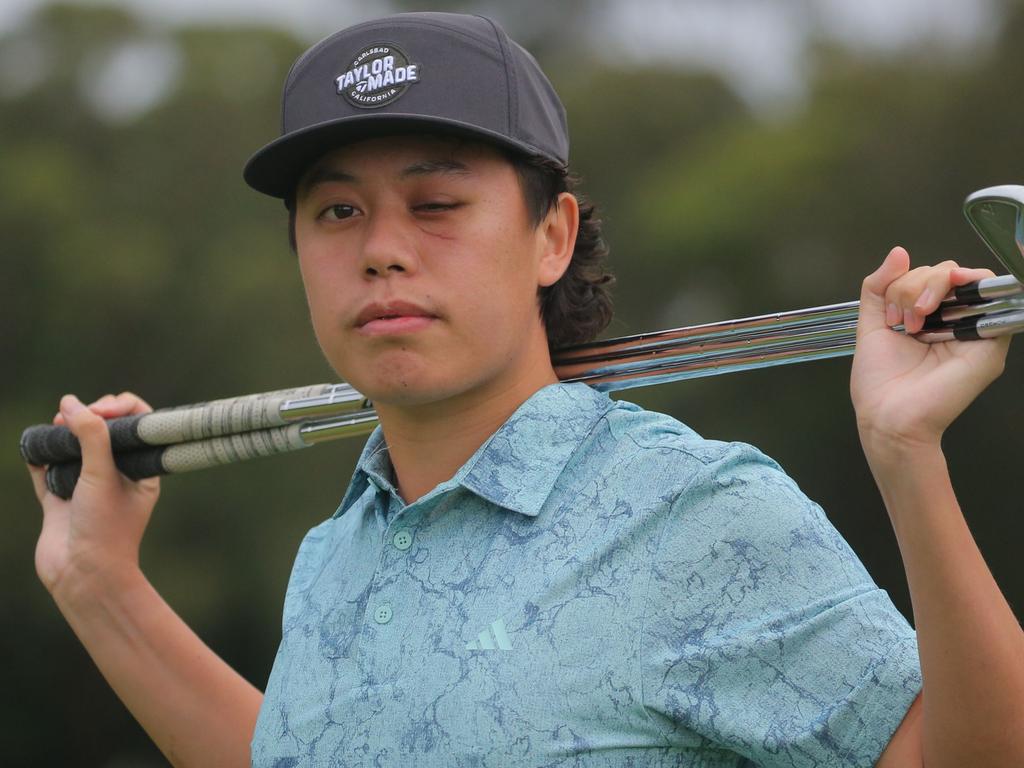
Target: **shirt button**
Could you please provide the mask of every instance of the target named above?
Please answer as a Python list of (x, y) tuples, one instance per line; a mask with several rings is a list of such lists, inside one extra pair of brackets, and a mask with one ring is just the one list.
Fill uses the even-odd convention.
[(403, 551), (408, 549), (411, 547), (413, 540), (412, 532), (407, 529), (400, 529), (394, 534), (393, 543), (396, 548)]
[(391, 619), (393, 614), (391, 606), (386, 603), (377, 607), (374, 613), (374, 618), (377, 623), (382, 624), (388, 623)]

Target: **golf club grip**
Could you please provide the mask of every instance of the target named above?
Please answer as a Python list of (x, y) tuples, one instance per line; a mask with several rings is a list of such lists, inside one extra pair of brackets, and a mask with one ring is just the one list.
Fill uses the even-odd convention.
[[(279, 410), (285, 402), (319, 395), (331, 389), (333, 385), (318, 384), (308, 386), (242, 396), (157, 410), (148, 413), (114, 418), (107, 421), (112, 451), (116, 453), (135, 451), (150, 447), (191, 442), (233, 433), (277, 427), (286, 423)], [(20, 449), (25, 462), (39, 466), (68, 462), (81, 458), (81, 448), (78, 440), (66, 426), (36, 425), (26, 429), (21, 436)]]
[(985, 300), (979, 292), (979, 286), (980, 280), (953, 288), (953, 295), (956, 302), (963, 304), (968, 304), (979, 303)]
[[(132, 480), (164, 474), (174, 474), (274, 455), (308, 447), (302, 436), (303, 422), (279, 427), (251, 431), (165, 446), (150, 447), (140, 450), (113, 454), (115, 464), (121, 473)], [(46, 476), (48, 490), (64, 499), (70, 498), (81, 470), (81, 460), (50, 464)]]
[[(77, 438), (66, 426), (48, 425), (42, 424), (28, 427), (22, 434), (19, 445), (22, 457), (27, 463), (39, 466), (70, 461), (81, 457), (81, 447)], [(150, 446), (138, 435), (138, 424), (144, 415), (133, 415), (107, 420), (112, 450), (117, 453), (136, 451)]]
[[(135, 480), (168, 473), (161, 461), (165, 448), (149, 448), (143, 450), (114, 454), (114, 461), (119, 471), (130, 479)], [(62, 499), (67, 500), (71, 498), (81, 473), (82, 465), (81, 461), (65, 462), (48, 466), (45, 477), (47, 489), (52, 493)]]

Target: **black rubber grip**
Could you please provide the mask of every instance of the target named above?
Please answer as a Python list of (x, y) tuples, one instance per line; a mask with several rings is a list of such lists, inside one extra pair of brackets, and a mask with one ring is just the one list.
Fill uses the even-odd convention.
[[(44, 425), (38, 425), (27, 428), (22, 434), (20, 444), (21, 455), (26, 462), (39, 466), (68, 462), (81, 458), (81, 448), (78, 440), (66, 426)], [(134, 451), (150, 447), (138, 436), (138, 423), (146, 414), (120, 417), (106, 421), (110, 435), (112, 451), (116, 453)]]
[(922, 330), (933, 330), (942, 327), (946, 325), (941, 316), (941, 308), (926, 316), (923, 325)]
[(972, 304), (979, 303), (986, 300), (979, 294), (979, 282), (976, 281), (954, 288), (954, 295), (958, 303), (965, 304)]
[(80, 457), (80, 446), (76, 437), (65, 427), (59, 427), (52, 425), (35, 425), (24, 430), (21, 436), (19, 446), (22, 457), (27, 463), (39, 466)]
[[(165, 448), (160, 447), (114, 454), (115, 463), (121, 473), (133, 481), (167, 473), (162, 464), (162, 458)], [(46, 471), (46, 484), (51, 493), (66, 500), (71, 498), (80, 475), (81, 461), (70, 461), (68, 462), (51, 464)]]
[(955, 338), (960, 341), (972, 341), (981, 339), (978, 330), (978, 318), (969, 318), (955, 324), (952, 328)]

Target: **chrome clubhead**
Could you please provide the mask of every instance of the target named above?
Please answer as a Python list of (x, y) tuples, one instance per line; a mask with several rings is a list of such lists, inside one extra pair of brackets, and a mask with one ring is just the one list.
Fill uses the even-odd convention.
[(964, 213), (973, 228), (1011, 275), (1024, 284), (1024, 185), (1002, 185), (979, 190), (969, 195), (964, 202)]

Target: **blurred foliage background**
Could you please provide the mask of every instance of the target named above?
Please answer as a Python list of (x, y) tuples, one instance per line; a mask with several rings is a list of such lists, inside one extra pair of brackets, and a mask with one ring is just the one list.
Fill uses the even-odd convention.
[[(90, 399), (127, 388), (159, 407), (333, 379), (314, 342), (280, 204), (247, 190), (239, 172), (249, 153), (277, 134), (280, 84), (293, 58), (311, 42), (273, 25), (253, 23), (158, 24), (112, 5), (42, 6), (0, 37), (0, 313), (0, 431), (4, 532), (0, 539), (3, 696), (0, 731), (5, 765), (161, 766), (163, 759), (106, 686), (36, 579), (32, 560), (40, 513), (14, 445), (23, 426), (49, 419), (64, 391)], [(811, 48), (807, 92), (797, 106), (765, 114), (709, 70), (616, 55), (572, 35), (598, 4), (577, 2), (500, 5), (451, 1), (432, 8), (485, 10), (539, 57), (566, 102), (573, 134), (573, 165), (603, 211), (619, 282), (613, 335), (857, 298), (860, 281), (895, 243), (906, 245), (918, 264), (951, 258), (998, 269), (958, 212), (967, 192), (997, 183), (1024, 183), (1019, 77), (1024, 68), (1024, 9), (1013, 3), (997, 5), (998, 29), (980, 45), (948, 55), (928, 42), (882, 55), (822, 40)], [(361, 446), (351, 443), (167, 480), (143, 547), (143, 565), (150, 579), (201, 637), (259, 687), (266, 682), (279, 637), (280, 608), (294, 551), (304, 532), (335, 510)], [(709, 437), (752, 442), (777, 459), (829, 516), (909, 619), (910, 605), (895, 540), (859, 448), (848, 392), (848, 359), (631, 391), (624, 397), (673, 414)], [(1018, 564), (1024, 520), (1009, 483), (1024, 445), (1018, 387), (1024, 379), (1024, 355), (1012, 348), (1007, 371), (948, 433), (946, 447), (958, 493), (979, 544), (1010, 602), (1020, 611), (1024, 580)]]

